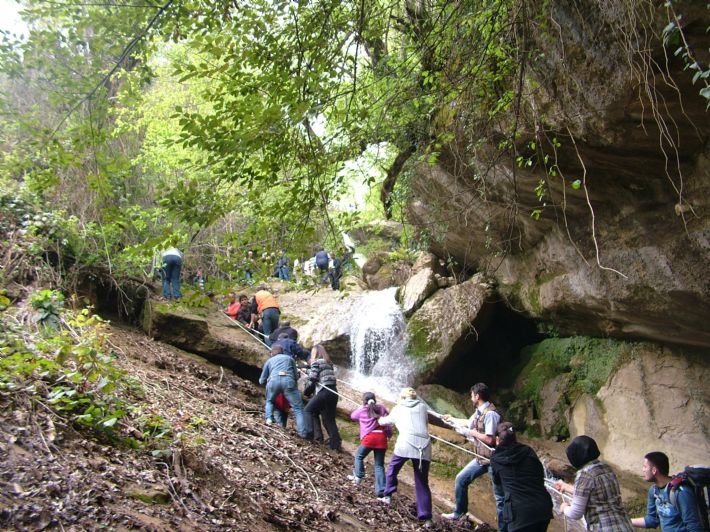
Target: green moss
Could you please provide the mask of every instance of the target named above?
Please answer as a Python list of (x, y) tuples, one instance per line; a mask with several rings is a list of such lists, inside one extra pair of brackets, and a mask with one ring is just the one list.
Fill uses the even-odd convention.
[(440, 337), (437, 330), (432, 323), (415, 316), (408, 322), (407, 329), (409, 336), (409, 340), (407, 349), (407, 353), (416, 360), (418, 367), (418, 373), (422, 374), (426, 374), (432, 370), (436, 363), (436, 357), (432, 355), (440, 351), (442, 347)]
[(566, 389), (562, 391), (555, 409), (556, 419), (549, 433), (562, 439), (570, 434), (565, 419), (565, 414), (570, 405), (582, 394), (595, 395), (606, 382), (611, 374), (626, 360), (631, 356), (633, 344), (617, 340), (582, 337), (569, 338), (551, 338), (523, 349), (518, 382), (522, 382), (519, 399), (525, 401), (532, 401), (536, 406), (538, 412), (542, 412), (542, 404), (540, 394), (545, 384), (556, 377), (565, 374), (569, 376)]

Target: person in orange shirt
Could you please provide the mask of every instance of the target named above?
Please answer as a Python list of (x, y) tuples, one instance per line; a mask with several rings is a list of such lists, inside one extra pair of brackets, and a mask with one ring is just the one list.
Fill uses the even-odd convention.
[(262, 323), (263, 333), (265, 337), (264, 341), (270, 348), (273, 342), (268, 336), (279, 327), (280, 309), (275, 297), (268, 289), (267, 285), (263, 284), (259, 286), (251, 302), (251, 320), (250, 327), (254, 328), (260, 316)]

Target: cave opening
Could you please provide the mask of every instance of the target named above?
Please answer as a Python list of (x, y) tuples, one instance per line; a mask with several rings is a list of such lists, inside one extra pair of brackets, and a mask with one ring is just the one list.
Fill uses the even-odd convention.
[(438, 384), (462, 393), (467, 393), (471, 386), (478, 382), (484, 382), (494, 389), (500, 389), (512, 386), (521, 369), (521, 351), (523, 347), (542, 341), (546, 336), (539, 332), (535, 321), (512, 309), (503, 302), (499, 301), (486, 303), (476, 319), (472, 324), (471, 331), (457, 340), (452, 349), (451, 355), (432, 378), (429, 383)]

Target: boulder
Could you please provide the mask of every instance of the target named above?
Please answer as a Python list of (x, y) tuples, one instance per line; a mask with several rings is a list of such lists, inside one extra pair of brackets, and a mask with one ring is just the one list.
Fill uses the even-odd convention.
[(706, 353), (682, 351), (646, 344), (638, 344), (630, 360), (626, 361), (593, 398), (585, 397), (579, 398), (571, 412), (570, 435), (587, 434), (598, 439), (600, 450), (605, 459), (623, 469), (638, 472), (644, 455), (650, 451), (660, 450), (668, 455), (674, 472), (689, 464), (706, 463), (710, 453), (710, 411), (707, 407), (710, 402), (710, 363)]
[(440, 260), (437, 256), (430, 252), (423, 251), (419, 253), (412, 267), (412, 274), (415, 274), (425, 269), (430, 269), (436, 274), (440, 275), (445, 273), (445, 269), (441, 264)]
[(357, 302), (363, 293), (358, 287), (346, 292), (340, 292), (329, 290), (322, 290), (306, 299), (302, 294), (294, 293), (292, 297), (283, 296), (280, 301), (282, 305), (282, 311), (287, 316), (293, 316), (291, 320), (293, 325), (299, 332), (299, 342), (303, 345), (309, 347), (316, 344), (322, 344), (337, 365), (350, 366), (351, 351), (350, 344), (350, 331), (353, 318), (353, 313), (358, 311)]
[(456, 392), (440, 385), (432, 384), (427, 385), (421, 385), (416, 388), (418, 396), (426, 402), (434, 412), (441, 414), (447, 414), (459, 418), (466, 418), (470, 416), (473, 409), (469, 394), (464, 394)]
[(401, 304), (403, 312), (405, 316), (410, 316), (423, 304), (426, 299), (438, 289), (438, 284), (434, 272), (431, 268), (426, 267), (413, 274), (407, 281), (398, 293), (398, 298)]
[(373, 290), (382, 290), (390, 287), (399, 286), (405, 283), (412, 271), (412, 264), (407, 261), (398, 260), (394, 261), (390, 260), (389, 254), (383, 253), (378, 253), (367, 261), (362, 269), (363, 275), (363, 279), (368, 287)]
[(359, 243), (367, 243), (371, 245), (374, 240), (381, 240), (385, 249), (390, 249), (399, 247), (403, 226), (401, 223), (391, 220), (375, 220), (351, 231), (353, 236)]
[(482, 275), (477, 275), (462, 283), (438, 291), (431, 297), (412, 315), (407, 324), (407, 330), (409, 337), (409, 353), (417, 362), (419, 371), (417, 377), (420, 382), (427, 383), (432, 381), (436, 374), (454, 366), (461, 358), (463, 353), (455, 347), (463, 342), (475, 342), (480, 331), (476, 329), (475, 325), (484, 304), (489, 298), (491, 294), (490, 286), (484, 282)]
[(147, 299), (143, 313), (142, 325), (145, 332), (156, 339), (192, 353), (197, 354), (212, 362), (234, 369), (244, 376), (254, 380), (258, 378), (263, 364), (268, 358), (268, 349), (253, 336), (239, 327), (217, 309), (211, 309), (200, 316), (176, 305), (155, 302)]

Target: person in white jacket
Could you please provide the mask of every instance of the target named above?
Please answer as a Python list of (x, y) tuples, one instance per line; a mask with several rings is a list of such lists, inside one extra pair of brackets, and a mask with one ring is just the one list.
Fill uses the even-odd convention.
[(428, 475), (431, 461), (432, 447), (428, 429), (428, 406), (418, 398), (415, 390), (411, 388), (404, 388), (401, 392), (398, 402), (390, 414), (379, 418), (380, 425), (393, 425), (397, 428), (398, 434), (393, 455), (388, 466), (384, 496), (377, 499), (388, 505), (391, 501), (391, 496), (397, 489), (399, 471), (408, 460), (412, 461), (414, 470), (417, 516), (427, 526), (431, 526), (432, 510), (432, 504), (431, 491), (428, 484)]

